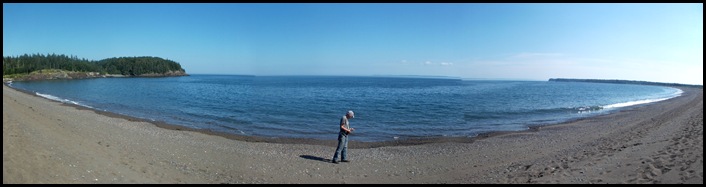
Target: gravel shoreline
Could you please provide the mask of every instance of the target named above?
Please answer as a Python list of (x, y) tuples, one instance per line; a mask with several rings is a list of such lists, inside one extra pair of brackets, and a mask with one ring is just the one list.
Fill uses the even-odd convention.
[(156, 122), (152, 122), (52, 101), (13, 89), (3, 85), (3, 183), (296, 183), (703, 183), (703, 88), (678, 87), (685, 91), (682, 96), (668, 100), (639, 106), (615, 113), (554, 125), (533, 128), (527, 131), (491, 133), (472, 138), (436, 138), (381, 142), (350, 142), (349, 156), (353, 162), (336, 164), (328, 162), (335, 149), (336, 140), (280, 139), (242, 136), (192, 129)]

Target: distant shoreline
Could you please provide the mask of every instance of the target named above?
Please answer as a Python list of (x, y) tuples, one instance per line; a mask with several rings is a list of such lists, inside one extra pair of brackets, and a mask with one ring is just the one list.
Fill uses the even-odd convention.
[(547, 81), (554, 82), (583, 82), (602, 83), (625, 84), (648, 85), (663, 86), (680, 87), (684, 87), (703, 88), (703, 85), (682, 84), (678, 83), (667, 83), (659, 82), (639, 81), (631, 80), (609, 79), (582, 79), (562, 78), (551, 78)]

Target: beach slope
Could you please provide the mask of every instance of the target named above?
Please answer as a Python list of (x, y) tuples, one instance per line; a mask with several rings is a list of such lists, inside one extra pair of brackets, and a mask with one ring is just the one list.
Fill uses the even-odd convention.
[(439, 139), (417, 145), (390, 142), (382, 146), (361, 146), (359, 142), (351, 142), (348, 155), (353, 162), (334, 164), (329, 161), (335, 149), (335, 134), (332, 140), (317, 144), (302, 142), (280, 143), (236, 140), (222, 136), (194, 131), (162, 128), (155, 124), (123, 117), (104, 115), (100, 112), (52, 101), (3, 86), (3, 184), (22, 183), (698, 183), (703, 184), (703, 88), (682, 88), (685, 94), (674, 99), (638, 106), (616, 113), (520, 132), (488, 134), (465, 141)]

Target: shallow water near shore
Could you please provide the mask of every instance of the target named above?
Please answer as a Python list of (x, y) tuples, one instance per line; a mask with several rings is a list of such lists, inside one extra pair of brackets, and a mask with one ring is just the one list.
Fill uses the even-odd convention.
[(371, 142), (420, 137), (471, 137), (488, 132), (525, 130), (533, 126), (548, 125), (608, 113), (641, 104), (664, 100), (681, 95), (681, 90), (668, 87), (640, 85), (570, 82), (524, 81), (486, 81), (443, 78), (354, 77), (312, 76), (246, 76), (224, 75), (193, 75), (186, 77), (147, 78), (108, 78), (73, 80), (55, 80), (28, 82), (12, 82), (12, 87), (33, 92), (38, 95), (50, 99), (100, 110), (193, 128), (250, 136), (327, 139), (334, 139), (338, 130), (337, 122), (347, 110), (354, 110), (357, 116), (351, 120), (351, 126), (356, 128), (354, 140)]

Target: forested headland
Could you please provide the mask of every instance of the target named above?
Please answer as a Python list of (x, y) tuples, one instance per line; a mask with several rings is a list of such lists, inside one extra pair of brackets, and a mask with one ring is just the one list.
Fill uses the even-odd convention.
[(694, 85), (688, 84), (670, 83), (654, 82), (644, 81), (628, 80), (608, 79), (582, 79), (560, 78), (551, 78), (547, 81), (560, 82), (583, 82), (602, 83), (623, 84), (633, 84), (646, 85), (667, 86), (681, 86), (699, 88), (703, 88), (703, 85)]
[[(26, 54), (18, 56), (3, 56), (3, 78), (9, 78), (19, 80), (54, 79), (59, 78), (69, 78), (112, 77), (131, 77), (154, 76), (186, 76), (185, 71), (180, 64), (174, 61), (157, 57), (146, 56), (136, 57), (115, 57), (96, 61), (74, 56), (51, 54), (46, 55), (42, 54)], [(61, 76), (47, 76), (47, 72), (55, 74), (60, 71)]]

